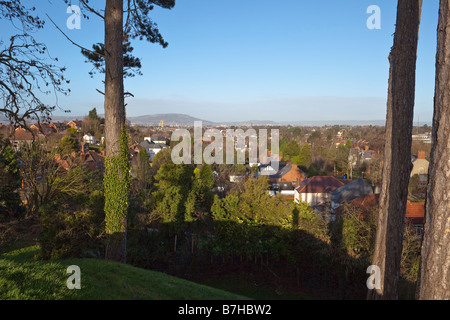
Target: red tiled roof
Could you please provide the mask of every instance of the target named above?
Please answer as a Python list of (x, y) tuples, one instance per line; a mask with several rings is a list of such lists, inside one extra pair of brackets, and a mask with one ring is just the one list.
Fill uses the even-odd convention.
[(15, 131), (15, 133), (9, 138), (10, 140), (19, 141), (29, 141), (33, 140), (37, 138), (37, 136), (33, 136), (33, 135), (31, 132), (27, 131), (23, 130), (25, 131), (17, 130), (19, 131)]
[(330, 176), (315, 176), (302, 182), (296, 190), (300, 193), (329, 193), (343, 186), (352, 181), (348, 179), (340, 179)]
[(423, 202), (412, 202), (408, 201), (407, 204), (406, 209), (406, 213), (405, 217), (409, 219), (414, 224), (423, 224), (424, 222), (425, 210), (425, 203)]
[[(413, 224), (424, 224), (425, 208), (425, 202), (410, 202), (408, 199), (406, 209), (405, 218), (409, 219)], [(355, 199), (350, 203), (358, 207), (361, 207), (367, 210), (374, 206), (377, 206), (379, 202), (379, 194), (368, 194)]]
[(363, 207), (365, 209), (369, 209), (370, 207), (378, 205), (379, 199), (379, 194), (368, 194), (361, 196), (351, 201), (352, 204), (359, 207)]

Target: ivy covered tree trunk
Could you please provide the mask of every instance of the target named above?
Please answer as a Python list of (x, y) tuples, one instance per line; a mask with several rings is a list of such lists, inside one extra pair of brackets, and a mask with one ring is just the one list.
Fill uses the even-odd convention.
[(408, 190), (409, 179), (412, 166), (410, 156), (412, 140), (413, 117), (415, 93), (415, 74), (419, 26), (422, 0), (398, 0), (396, 29), (393, 46), (389, 57), (390, 67), (385, 140), (385, 146), (382, 181), (382, 188), (380, 196), (379, 216), (373, 261), (373, 265), (380, 268), (381, 288), (368, 291), (368, 299), (397, 299), (403, 238), (403, 232)]
[(421, 255), (421, 262), (417, 294), (417, 299), (430, 300), (450, 300), (450, 198), (449, 194), (450, 190), (450, 86), (450, 28), (449, 24), (450, 14), (450, 2), (446, 0), (441, 0), (439, 14), (436, 66), (436, 81), (433, 126), (433, 141), (430, 162), (428, 191), (427, 196), (425, 229)]
[(104, 17), (105, 23), (105, 99), (104, 103), (105, 115), (105, 130), (106, 152), (104, 185), (105, 183), (105, 196), (106, 234), (108, 235), (106, 253), (106, 258), (122, 262), (126, 262), (126, 238), (129, 185), (128, 143), (125, 131), (125, 117), (123, 71), (123, 0), (107, 0)]

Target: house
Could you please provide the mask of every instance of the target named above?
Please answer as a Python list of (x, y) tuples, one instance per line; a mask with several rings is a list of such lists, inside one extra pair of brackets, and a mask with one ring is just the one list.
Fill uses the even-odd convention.
[(69, 127), (66, 123), (57, 121), (58, 122), (52, 122), (49, 126), (56, 130), (57, 133), (66, 132)]
[(259, 167), (259, 168), (257, 176), (264, 176), (269, 177), (278, 173), (278, 169), (276, 165), (272, 164), (272, 162), (267, 163), (269, 164), (261, 164)]
[(299, 168), (297, 164), (296, 164), (289, 161), (278, 171), (277, 175), (279, 178), (278, 182), (289, 182), (293, 184), (294, 185), (298, 185), (303, 181), (307, 179), (307, 175), (304, 171)]
[(32, 142), (38, 139), (42, 139), (46, 136), (40, 133), (33, 133), (26, 130), (22, 128), (19, 128), (15, 130), (15, 131), (9, 138), (10, 141), (12, 146), (16, 152), (20, 150), (21, 146), (25, 145), (23, 144), (31, 145)]
[(412, 140), (415, 141), (419, 141), (423, 143), (430, 144), (432, 143), (432, 137), (430, 132), (427, 133), (412, 135)]
[[(415, 229), (418, 236), (422, 234), (425, 221), (425, 202), (412, 202), (408, 200), (407, 201), (405, 216), (405, 220), (409, 222)], [(349, 203), (362, 210), (360, 217), (362, 218), (368, 214), (369, 214), (372, 209), (378, 208), (380, 196), (379, 194), (367, 194), (354, 199)], [(343, 214), (343, 208), (342, 206), (334, 211), (338, 214)]]
[(97, 144), (97, 139), (92, 134), (88, 133), (83, 136), (83, 141), (88, 144), (93, 145)]
[(379, 151), (371, 150), (370, 149), (367, 145), (362, 148), (358, 146), (356, 147), (351, 148), (349, 154), (349, 162), (352, 163), (353, 167), (357, 166), (358, 162), (362, 164), (363, 163), (377, 158), (380, 156)]
[(80, 159), (82, 163), (92, 169), (98, 170), (99, 171), (103, 173), (105, 168), (104, 165), (105, 160), (103, 156), (93, 151), (88, 151), (88, 152), (80, 154)]
[(135, 164), (137, 157), (141, 149), (142, 151), (144, 148), (138, 144), (134, 144), (129, 147), (129, 154), (130, 162), (131, 164)]
[(260, 172), (271, 173), (267, 176), (270, 184), (272, 185), (272, 190), (271, 194), (275, 195), (278, 193), (288, 198), (294, 198), (294, 191), (297, 186), (303, 181), (307, 179), (307, 175), (296, 164), (289, 161), (285, 162), (279, 162), (279, 170), (277, 171), (270, 165), (262, 167)]
[(149, 157), (150, 162), (153, 162), (154, 158), (158, 152), (159, 153), (162, 150), (167, 148), (169, 147), (165, 144), (151, 142), (147, 139), (144, 140), (144, 141), (139, 144), (139, 145), (145, 149)]
[(59, 169), (60, 173), (64, 173), (76, 167), (78, 165), (73, 161), (73, 157), (69, 156), (60, 157), (62, 156), (58, 154), (56, 155), (55, 156), (55, 161), (58, 165), (58, 171)]
[(420, 180), (420, 184), (424, 186), (426, 186), (428, 178), (429, 161), (427, 160), (426, 159), (426, 155), (425, 151), (419, 151), (417, 157), (412, 156), (411, 159), (413, 166), (410, 177), (411, 176), (412, 178), (414, 175), (418, 175)]
[(335, 190), (351, 182), (351, 180), (346, 179), (342, 179), (330, 176), (314, 176), (300, 183), (300, 185), (295, 189), (294, 196), (294, 200), (298, 203), (302, 202), (306, 202), (310, 204), (310, 206), (314, 206), (331, 201), (331, 193)]
[(296, 184), (292, 182), (279, 182), (277, 186), (278, 186), (277, 190), (279, 194), (281, 194), (284, 198), (292, 200), (296, 199), (295, 198), (295, 190)]
[[(362, 212), (360, 217), (362, 218), (368, 214), (369, 214), (372, 209), (373, 211), (373, 208), (378, 207), (380, 194), (371, 193), (373, 194), (371, 194), (366, 194), (354, 199), (349, 203), (353, 205), (354, 206), (359, 208), (363, 211)], [(343, 205), (335, 210), (335, 213), (342, 214), (343, 212)]]
[(79, 132), (81, 131), (83, 123), (83, 121), (79, 120), (73, 120), (69, 122), (66, 124), (70, 127), (75, 129)]
[(167, 138), (160, 136), (152, 136), (151, 138), (151, 142), (159, 144), (163, 144), (170, 145), (170, 140)]
[(425, 220), (425, 202), (412, 202), (408, 200), (407, 203), (405, 218), (410, 222), (415, 229), (416, 230), (416, 234), (420, 236), (422, 234), (424, 226)]
[(338, 188), (331, 193), (331, 207), (334, 209), (345, 203), (349, 202), (361, 196), (374, 193), (373, 187), (367, 182), (363, 178), (358, 178)]
[(51, 126), (47, 123), (39, 123), (39, 122), (30, 126), (30, 129), (34, 130), (36, 133), (39, 132), (47, 136), (48, 135), (52, 134), (57, 132), (55, 128)]

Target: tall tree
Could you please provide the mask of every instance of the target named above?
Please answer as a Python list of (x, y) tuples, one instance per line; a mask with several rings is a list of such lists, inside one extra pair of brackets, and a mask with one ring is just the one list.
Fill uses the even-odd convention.
[[(129, 168), (124, 95), (124, 75), (130, 75), (128, 68), (140, 69), (140, 60), (131, 55), (130, 40), (137, 38), (160, 44), (165, 48), (168, 44), (164, 40), (159, 31), (157, 26), (148, 15), (155, 5), (170, 9), (175, 5), (175, 0), (113, 0), (107, 0), (104, 12), (94, 8), (89, 0), (79, 0), (83, 8), (87, 13), (91, 13), (100, 18), (104, 21), (105, 34), (104, 43), (95, 45), (92, 50), (82, 49), (82, 53), (93, 63), (95, 68), (105, 73), (105, 87), (104, 96), (106, 157), (105, 164), (105, 200), (106, 232), (109, 236), (106, 253), (106, 258), (126, 262), (126, 239), (128, 199), (130, 189)], [(71, 0), (65, 0), (69, 4)]]
[(433, 299), (444, 300), (450, 299), (450, 253), (448, 249), (450, 245), (450, 199), (449, 195), (450, 185), (450, 179), (449, 175), (450, 169), (450, 99), (449, 95), (450, 89), (450, 28), (449, 24), (450, 18), (450, 2), (446, 0), (441, 0), (440, 3), (437, 42), (436, 73), (436, 80), (433, 125), (433, 138), (429, 174), (429, 183), (426, 207), (426, 222), (421, 254), (421, 262), (417, 294), (417, 298), (427, 300)]
[(415, 77), (418, 37), (422, 0), (398, 0), (396, 28), (394, 42), (389, 58), (390, 66), (385, 141), (382, 187), (380, 197), (379, 214), (373, 263), (380, 268), (380, 288), (368, 291), (368, 299), (397, 299), (403, 236), (403, 232), (411, 164), (410, 155), (412, 139), (413, 117), (415, 93)]

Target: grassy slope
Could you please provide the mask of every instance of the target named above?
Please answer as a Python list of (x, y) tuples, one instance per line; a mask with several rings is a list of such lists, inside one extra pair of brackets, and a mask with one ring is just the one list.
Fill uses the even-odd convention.
[[(105, 260), (87, 259), (75, 259), (44, 261), (38, 260), (33, 257), (40, 251), (37, 246), (11, 251), (0, 256), (0, 299), (27, 300), (33, 299), (44, 300), (67, 300), (72, 299), (95, 300), (112, 300), (116, 299), (125, 300), (133, 299), (154, 300), (229, 300), (246, 299), (245, 297), (197, 284), (160, 273), (137, 268), (127, 265)], [(67, 266), (76, 265), (81, 268), (81, 290), (69, 290), (66, 285), (66, 281), (71, 274), (66, 274)]]

